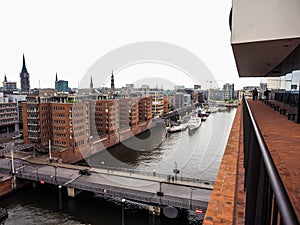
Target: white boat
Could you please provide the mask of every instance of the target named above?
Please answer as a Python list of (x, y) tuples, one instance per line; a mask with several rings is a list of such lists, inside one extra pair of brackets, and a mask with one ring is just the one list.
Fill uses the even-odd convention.
[(209, 107), (208, 113), (215, 113), (219, 110), (218, 109), (217, 107)]
[(218, 112), (223, 112), (227, 110), (227, 108), (225, 107), (219, 107), (218, 110)]
[(179, 125), (173, 126), (167, 129), (168, 134), (169, 133), (173, 133), (182, 131), (186, 130), (188, 125), (186, 124), (183, 124)]
[(201, 123), (201, 119), (197, 117), (193, 117), (188, 121), (188, 125), (189, 131), (190, 131), (194, 130), (200, 127)]

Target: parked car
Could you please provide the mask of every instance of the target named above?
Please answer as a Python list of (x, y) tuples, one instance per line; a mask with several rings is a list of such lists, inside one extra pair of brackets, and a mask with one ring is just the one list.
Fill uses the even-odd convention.
[(91, 173), (89, 169), (81, 169), (80, 171), (79, 169), (79, 174), (84, 175), (91, 175)]

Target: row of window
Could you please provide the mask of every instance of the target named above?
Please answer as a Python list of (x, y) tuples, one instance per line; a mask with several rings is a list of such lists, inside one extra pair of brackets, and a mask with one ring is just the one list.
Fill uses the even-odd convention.
[(64, 111), (65, 109), (65, 107), (57, 106), (55, 106), (51, 109), (53, 110)]
[(47, 118), (51, 117), (51, 114), (49, 113), (42, 113), (42, 118)]
[(83, 132), (78, 132), (80, 133), (75, 133), (74, 137), (75, 135), (75, 138), (82, 137), (83, 137), (85, 133)]
[(54, 133), (53, 136), (57, 138), (66, 138), (66, 134), (64, 133)]
[(7, 109), (5, 110), (0, 110), (0, 114), (7, 113), (16, 113), (17, 111), (17, 109)]
[(84, 141), (85, 140), (80, 140), (75, 142), (75, 147), (77, 147), (81, 146), (85, 144)]
[(56, 124), (65, 124), (65, 120), (53, 120), (53, 123)]
[(66, 145), (66, 141), (64, 141), (54, 140), (54, 145), (59, 146), (65, 147)]
[(63, 126), (53, 126), (53, 131), (60, 132), (58, 131), (62, 132), (65, 132), (65, 127)]
[(50, 111), (51, 108), (49, 107), (43, 106), (42, 109), (42, 111)]
[(56, 117), (63, 118), (65, 118), (65, 114), (57, 113), (53, 115)]
[(77, 126), (79, 127), (74, 127), (74, 131), (77, 131), (85, 129), (84, 128), (84, 126)]

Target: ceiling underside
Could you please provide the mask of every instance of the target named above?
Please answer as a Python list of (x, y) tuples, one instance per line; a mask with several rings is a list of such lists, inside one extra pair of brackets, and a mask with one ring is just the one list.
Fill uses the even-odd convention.
[(263, 41), (243, 43), (232, 43), (232, 47), (238, 71), (240, 77), (275, 77), (282, 76), (286, 74), (295, 70), (300, 70), (300, 39), (298, 38), (296, 39), (287, 39), (277, 40)]

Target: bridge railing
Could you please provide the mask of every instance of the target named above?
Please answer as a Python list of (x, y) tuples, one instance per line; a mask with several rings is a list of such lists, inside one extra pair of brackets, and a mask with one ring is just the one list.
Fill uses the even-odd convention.
[(75, 181), (68, 183), (69, 179), (60, 177), (56, 177), (50, 176), (46, 174), (40, 174), (36, 173), (32, 174), (24, 173), (22, 174), (17, 174), (17, 177), (30, 180), (56, 185), (63, 185), (67, 183), (66, 187), (70, 187), (99, 194), (103, 196), (108, 196), (118, 198), (122, 198), (147, 204), (173, 206), (175, 207), (194, 210), (199, 207), (204, 209), (207, 207), (207, 203), (205, 202), (183, 198), (176, 197), (172, 196), (168, 196), (160, 197), (155, 194), (157, 193), (146, 192), (134, 190), (134, 191), (127, 190), (123, 188), (106, 185), (99, 184), (93, 183), (85, 184)]
[[(175, 180), (175, 175), (173, 174), (168, 174), (158, 173), (154, 171), (150, 172), (151, 171), (144, 171), (127, 168), (114, 167), (102, 166), (97, 166), (96, 169), (103, 169), (109, 171), (115, 171), (124, 172), (130, 174), (135, 174), (147, 176), (149, 177), (154, 176), (161, 178), (170, 179), (172, 179), (172, 176)], [(214, 181), (211, 181), (203, 179), (194, 178), (184, 177), (178, 174), (177, 176), (177, 180), (189, 182), (194, 183), (200, 183), (205, 184), (214, 185)]]
[(287, 225), (295, 225), (299, 224), (297, 217), (282, 181), (259, 129), (252, 114), (249, 106), (244, 97), (243, 99), (243, 114), (244, 136), (244, 153), (245, 181), (246, 203), (246, 210), (245, 223), (246, 225), (259, 224), (277, 224), (280, 220), (280, 224)]
[(130, 200), (148, 204), (159, 205), (163, 205), (167, 206), (168, 205), (180, 208), (189, 209), (195, 209), (199, 207), (206, 208), (208, 203), (195, 200), (191, 203), (189, 199), (167, 196), (161, 197), (157, 196), (156, 193), (137, 191), (129, 191), (121, 188), (103, 185), (98, 184), (93, 186), (85, 184), (75, 183), (77, 182), (73, 182), (67, 185), (67, 186), (78, 189), (87, 191), (91, 191), (95, 193), (101, 194), (103, 196), (109, 196), (117, 198), (124, 198)]

